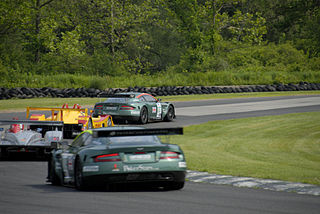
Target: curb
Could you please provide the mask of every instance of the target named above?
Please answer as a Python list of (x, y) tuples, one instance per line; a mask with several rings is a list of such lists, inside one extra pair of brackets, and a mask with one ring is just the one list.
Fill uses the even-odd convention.
[(294, 192), (294, 193), (303, 194), (307, 195), (320, 196), (320, 186), (309, 184), (300, 183), (283, 181), (278, 180), (264, 179), (255, 178), (247, 177), (240, 177), (225, 175), (210, 174), (206, 172), (201, 172), (188, 170), (186, 178), (191, 182), (215, 184), (230, 185), (238, 187), (257, 188), (275, 191)]

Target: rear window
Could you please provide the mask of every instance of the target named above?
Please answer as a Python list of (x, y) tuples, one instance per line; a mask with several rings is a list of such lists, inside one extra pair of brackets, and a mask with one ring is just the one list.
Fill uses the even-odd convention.
[(126, 136), (124, 137), (114, 137), (102, 138), (94, 139), (95, 143), (104, 144), (108, 144), (113, 146), (122, 147), (138, 146), (155, 145), (160, 145), (161, 143), (158, 137), (156, 136)]
[(105, 103), (127, 103), (129, 99), (130, 98), (108, 98), (108, 99), (103, 102)]

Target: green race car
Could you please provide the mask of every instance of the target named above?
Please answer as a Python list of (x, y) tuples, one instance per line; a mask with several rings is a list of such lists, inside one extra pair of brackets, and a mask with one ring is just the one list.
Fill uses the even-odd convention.
[(186, 162), (183, 152), (178, 145), (162, 143), (158, 135), (165, 135), (182, 134), (183, 128), (172, 128), (146, 129), (142, 127), (108, 127), (84, 131), (79, 135), (75, 139), (72, 144), (61, 149), (53, 149), (51, 157), (49, 161), (49, 173), (48, 178), (51, 183), (55, 185), (74, 185), (77, 189), (81, 190), (91, 186), (105, 187), (112, 184), (133, 183), (153, 184), (169, 190), (178, 190), (183, 188), (185, 182), (186, 170)]
[(111, 96), (103, 102), (97, 103), (95, 105), (93, 114), (94, 116), (103, 115), (111, 115), (114, 121), (135, 121), (145, 125), (149, 121), (172, 121), (175, 117), (175, 109), (173, 104), (168, 102), (162, 102), (151, 95), (146, 93), (128, 92), (126, 93), (118, 93)]

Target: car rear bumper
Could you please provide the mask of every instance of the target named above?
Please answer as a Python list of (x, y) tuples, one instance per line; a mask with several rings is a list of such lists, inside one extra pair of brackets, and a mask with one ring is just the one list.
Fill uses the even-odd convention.
[(104, 184), (128, 183), (134, 183), (139, 182), (143, 183), (148, 182), (184, 182), (185, 180), (186, 175), (186, 171), (170, 171), (166, 172), (155, 172), (133, 173), (112, 174), (102, 175), (98, 175), (86, 176), (85, 178), (87, 185)]
[(113, 120), (117, 121), (121, 120), (122, 121), (126, 120), (129, 121), (137, 121), (141, 118), (138, 116), (128, 116), (124, 115), (126, 116), (122, 115), (112, 115)]

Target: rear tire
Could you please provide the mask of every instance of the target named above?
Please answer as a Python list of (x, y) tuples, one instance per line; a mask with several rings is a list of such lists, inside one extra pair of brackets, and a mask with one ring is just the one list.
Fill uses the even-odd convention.
[(1, 151), (0, 156), (0, 158), (7, 158), (8, 154), (7, 149), (5, 148), (1, 148), (0, 151)]
[(164, 188), (167, 190), (181, 190), (184, 186), (185, 182), (171, 182), (173, 183), (168, 183), (166, 187)]
[(110, 117), (109, 116), (107, 123), (107, 127), (111, 127), (112, 125), (112, 121)]
[(164, 119), (165, 121), (169, 122), (173, 120), (175, 116), (174, 108), (170, 105), (168, 108), (168, 111)]
[(92, 119), (90, 118), (88, 122), (87, 130), (88, 129), (92, 129), (93, 128)]
[(50, 173), (49, 177), (51, 184), (57, 186), (61, 185), (61, 182), (59, 176), (56, 174), (55, 169), (55, 164), (53, 159), (51, 159)]
[(81, 162), (79, 158), (77, 158), (76, 161), (74, 177), (74, 180), (76, 189), (81, 190), (85, 190), (87, 187), (84, 181), (82, 170), (82, 166)]
[(143, 107), (140, 112), (140, 116), (139, 121), (140, 124), (146, 124), (148, 121), (148, 111), (146, 107)]

